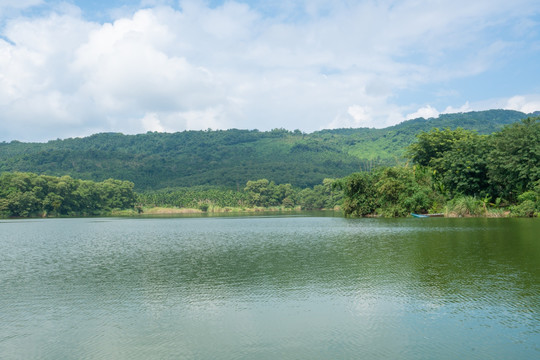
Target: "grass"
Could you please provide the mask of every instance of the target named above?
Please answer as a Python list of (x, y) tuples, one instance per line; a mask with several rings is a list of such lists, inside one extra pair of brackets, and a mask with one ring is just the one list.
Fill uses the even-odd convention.
[(113, 210), (110, 215), (117, 216), (126, 216), (149, 215), (163, 215), (186, 214), (222, 213), (243, 213), (266, 212), (277, 212), (300, 211), (300, 207), (291, 208), (279, 207), (256, 207), (252, 208), (242, 207), (221, 207), (210, 205), (206, 211), (200, 209), (194, 208), (164, 207), (146, 207), (142, 208), (142, 212), (133, 209), (121, 210)]

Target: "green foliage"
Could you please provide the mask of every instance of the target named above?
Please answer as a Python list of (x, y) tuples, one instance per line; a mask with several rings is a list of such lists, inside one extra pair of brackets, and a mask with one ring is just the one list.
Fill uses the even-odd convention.
[(416, 163), (422, 166), (429, 166), (436, 170), (440, 166), (436, 163), (441, 159), (445, 153), (453, 149), (456, 142), (467, 139), (472, 137), (474, 133), (460, 128), (453, 130), (447, 128), (441, 131), (437, 127), (428, 132), (423, 132), (417, 135), (417, 141), (409, 146), (407, 150), (407, 156)]
[(97, 214), (114, 209), (124, 209), (133, 207), (135, 200), (135, 195), (133, 191), (133, 183), (129, 182), (110, 179), (100, 183), (74, 179), (68, 176), (58, 177), (17, 172), (15, 173), (1, 173), (0, 178), (0, 215), (21, 217), (51, 215), (90, 215)]
[(208, 203), (202, 203), (200, 204), (199, 205), (199, 209), (204, 212), (208, 211), (208, 210), (210, 206), (210, 204)]
[(248, 181), (244, 190), (248, 195), (249, 200), (249, 205), (253, 206), (257, 206), (261, 207), (267, 204), (271, 206), (277, 205), (278, 200), (276, 196), (276, 186), (274, 182), (271, 182), (266, 179), (262, 179), (254, 181)]
[(530, 190), (525, 192), (518, 196), (518, 204), (511, 207), (511, 212), (513, 216), (526, 217), (530, 217), (537, 216), (540, 212), (540, 179), (534, 185), (534, 190)]
[(457, 216), (461, 217), (468, 216), (476, 216), (484, 214), (486, 210), (483, 201), (473, 196), (460, 196), (450, 200), (447, 204), (446, 209), (446, 213), (451, 216)]
[(503, 196), (510, 199), (515, 199), (522, 193), (528, 190), (532, 190), (536, 181), (540, 180), (540, 117), (528, 118), (520, 122), (506, 127), (501, 131), (492, 135), (490, 144), (491, 150), (488, 157), (488, 171), (490, 179), (497, 192)]
[(278, 129), (266, 132), (234, 129), (223, 131), (188, 131), (173, 133), (159, 133), (153, 132), (137, 135), (126, 135), (111, 133), (96, 134), (90, 137), (51, 141), (47, 143), (0, 143), (0, 171), (23, 171), (60, 176), (67, 175), (77, 178), (98, 181), (112, 178), (132, 181), (138, 191), (198, 186), (225, 187), (231, 189), (238, 189), (249, 180), (265, 178), (277, 184), (289, 184), (296, 188), (314, 187), (321, 184), (325, 178), (340, 178), (358, 171), (369, 171), (379, 166), (394, 165), (402, 159), (404, 147), (415, 141), (415, 134), (435, 127), (452, 129), (459, 127), (478, 130), (479, 133), (490, 133), (499, 129), (504, 125), (524, 118), (527, 114), (511, 111), (493, 110), (485, 112), (441, 115), (438, 119), (415, 119), (384, 129), (347, 129), (325, 130), (308, 134)]
[(314, 209), (333, 208), (340, 204), (342, 197), (341, 191), (336, 191), (333, 185), (334, 179), (324, 179), (322, 184), (309, 188), (301, 189), (295, 188), (290, 184), (277, 184), (267, 179), (249, 180), (243, 190), (233, 190), (225, 188), (209, 187), (204, 186), (185, 188), (172, 188), (155, 191), (146, 191), (139, 194), (137, 199), (141, 205), (148, 206), (196, 208), (206, 211), (212, 206), (219, 207), (276, 207), (293, 208), (300, 205), (303, 209)]
[(488, 159), (487, 159), (490, 149), (488, 137), (475, 134), (470, 135), (454, 142), (453, 146), (436, 161), (433, 161), (437, 167), (435, 178), (443, 183), (445, 188), (453, 195), (485, 196), (491, 192), (490, 186), (487, 174)]
[(324, 179), (322, 185), (316, 185), (312, 188), (303, 189), (296, 194), (296, 202), (303, 209), (311, 210), (316, 209), (333, 209), (341, 203), (343, 196), (342, 191), (337, 191), (334, 183), (337, 181), (333, 179)]
[(513, 216), (522, 217), (532, 217), (536, 215), (538, 211), (538, 208), (534, 202), (530, 200), (525, 200), (516, 205), (511, 207), (511, 212)]
[(483, 136), (461, 129), (451, 130), (447, 129), (442, 131), (434, 129), (429, 132), (419, 134), (417, 142), (409, 146), (407, 154), (415, 163), (431, 167), (434, 174), (434, 179), (441, 191), (447, 195), (454, 196), (464, 195), (481, 197), (502, 198), (515, 202), (519, 194), (532, 189), (534, 182), (540, 178), (540, 118), (528, 118), (520, 122), (513, 124), (504, 128), (500, 131), (488, 136)]
[(343, 208), (345, 215), (354, 215), (358, 216), (379, 215), (390, 217), (405, 216), (412, 212), (423, 213), (437, 206), (442, 200), (440, 195), (433, 188), (431, 173), (423, 167), (413, 167), (397, 166), (395, 167), (387, 167), (378, 169), (372, 173), (355, 173), (341, 180), (338, 185), (343, 191), (344, 195)]
[(337, 188), (342, 189), (344, 198), (342, 208), (346, 216), (350, 215), (365, 216), (373, 214), (377, 206), (376, 194), (374, 184), (376, 178), (374, 177), (372, 173), (364, 172), (360, 173), (354, 173), (342, 179), (336, 184)]
[[(281, 129), (264, 132), (254, 130), (186, 131), (172, 134), (151, 132), (139, 135), (99, 134), (84, 138), (51, 141), (45, 144), (0, 143), (0, 171), (12, 171), (0, 177), (0, 214), (14, 216), (93, 214), (116, 208), (131, 207), (137, 200), (139, 210), (143, 206), (171, 206), (209, 209), (213, 207), (279, 206), (309, 209), (332, 208), (342, 203), (346, 215), (364, 216), (369, 215), (402, 216), (412, 212), (438, 211), (450, 197), (455, 199), (448, 204), (460, 214), (477, 213), (478, 206), (486, 212), (491, 198), (499, 206), (514, 205), (514, 213), (529, 214), (532, 206), (538, 211), (538, 201), (529, 196), (540, 176), (540, 118), (529, 118), (519, 123), (507, 126), (526, 115), (515, 111), (491, 110), (492, 111), (442, 115), (437, 119), (415, 119), (384, 129), (345, 129), (325, 130), (309, 134)], [(404, 148), (408, 146), (406, 153), (415, 166), (401, 166)], [(135, 199), (134, 182), (141, 193)], [(35, 175), (24, 171), (63, 176)], [(70, 176), (75, 176), (86, 180), (75, 180)]]
[(248, 181), (244, 190), (248, 196), (248, 204), (251, 206), (258, 207), (281, 206), (286, 198), (287, 200), (287, 206), (291, 206), (291, 196), (293, 195), (294, 191), (291, 184), (283, 184), (277, 185), (272, 181), (264, 179), (253, 181)]
[(408, 147), (407, 154), (415, 163), (432, 169), (435, 182), (442, 194), (455, 196), (459, 195), (482, 196), (489, 192), (489, 186), (487, 176), (487, 155), (489, 151), (489, 145), (486, 136), (482, 136), (470, 131), (459, 128), (454, 130), (447, 129), (443, 130), (435, 129), (421, 133), (417, 137), (417, 141)]
[(138, 203), (145, 206), (154, 207), (169, 207), (192, 208), (198, 208), (206, 212), (211, 206), (224, 207), (243, 207), (247, 205), (248, 199), (247, 194), (242, 191), (237, 191), (225, 188), (220, 188), (204, 186), (184, 188), (170, 188), (153, 191), (146, 191), (138, 194), (137, 199)]
[(379, 208), (377, 212), (385, 216), (405, 216), (411, 212), (418, 213), (423, 213), (431, 209), (436, 202), (438, 196), (433, 189), (431, 175), (424, 167), (393, 167), (391, 168), (383, 168), (377, 174), (377, 181), (374, 185), (376, 191)]

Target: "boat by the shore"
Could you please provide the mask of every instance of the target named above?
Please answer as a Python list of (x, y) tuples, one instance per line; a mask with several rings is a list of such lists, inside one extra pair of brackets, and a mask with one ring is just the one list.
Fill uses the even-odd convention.
[(429, 214), (421, 214), (411, 213), (411, 216), (418, 218), (422, 218), (437, 217), (444, 217), (444, 215), (443, 213)]

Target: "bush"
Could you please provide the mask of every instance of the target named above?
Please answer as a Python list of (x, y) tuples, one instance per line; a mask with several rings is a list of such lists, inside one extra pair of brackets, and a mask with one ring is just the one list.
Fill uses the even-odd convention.
[(511, 207), (511, 213), (513, 216), (522, 217), (531, 217), (535, 216), (536, 212), (536, 205), (533, 201), (529, 200), (525, 200), (520, 204)]
[(470, 196), (462, 196), (453, 199), (448, 202), (446, 208), (446, 214), (450, 216), (456, 216), (460, 217), (471, 216), (476, 216), (481, 215), (485, 212), (484, 205), (482, 201), (474, 197)]
[(510, 210), (513, 216), (522, 217), (532, 217), (537, 214), (540, 207), (539, 194), (535, 191), (528, 191), (518, 196), (518, 205), (512, 206)]
[(199, 209), (204, 212), (207, 212), (209, 208), (210, 205), (207, 203), (203, 203), (199, 204)]

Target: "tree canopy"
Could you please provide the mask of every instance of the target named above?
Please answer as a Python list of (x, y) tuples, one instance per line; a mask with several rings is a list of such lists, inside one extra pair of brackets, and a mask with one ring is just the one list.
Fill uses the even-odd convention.
[(111, 179), (100, 182), (74, 179), (69, 176), (58, 177), (17, 172), (15, 173), (1, 173), (0, 178), (0, 215), (25, 217), (30, 216), (59, 215), (94, 215), (113, 209), (122, 209), (134, 207), (135, 195), (133, 191), (134, 184), (130, 182)]
[(447, 203), (451, 206), (460, 207), (462, 213), (471, 214), (478, 213), (480, 208), (486, 210), (491, 199), (497, 207), (500, 203), (512, 204), (516, 214), (532, 214), (540, 210), (540, 117), (526, 119), (506, 127), (491, 135), (479, 135), (472, 131), (459, 128), (440, 130), (436, 128), (419, 134), (416, 142), (409, 146), (406, 152), (414, 166), (383, 167), (370, 173), (356, 173), (342, 179), (339, 184), (344, 192), (343, 210), (346, 214), (363, 216), (376, 214), (388, 216), (402, 216), (410, 212), (423, 212), (441, 210), (441, 204)]
[[(290, 184), (294, 187), (305, 188), (320, 185), (325, 178), (340, 178), (358, 171), (368, 171), (376, 167), (392, 165), (404, 158), (404, 148), (414, 142), (416, 134), (434, 127), (454, 129), (458, 127), (475, 130), (480, 134), (488, 134), (501, 129), (505, 125), (526, 117), (524, 113), (502, 110), (491, 111), (441, 115), (438, 119), (414, 119), (383, 129), (370, 129), (366, 128), (322, 130), (310, 134), (282, 129), (267, 131), (232, 129), (228, 130), (186, 131), (174, 133), (149, 132), (145, 134), (127, 135), (112, 133), (95, 134), (89, 137), (50, 141), (46, 143), (24, 143), (20, 142), (0, 143), (0, 172), (29, 172), (58, 176), (69, 175), (74, 178), (98, 181), (114, 178), (134, 182), (136, 191), (198, 186), (213, 186), (239, 190), (247, 181), (264, 178), (277, 184)], [(427, 153), (424, 158), (431, 157), (437, 154)], [(442, 129), (440, 136), (448, 134)], [(418, 157), (419, 164), (424, 162)]]

